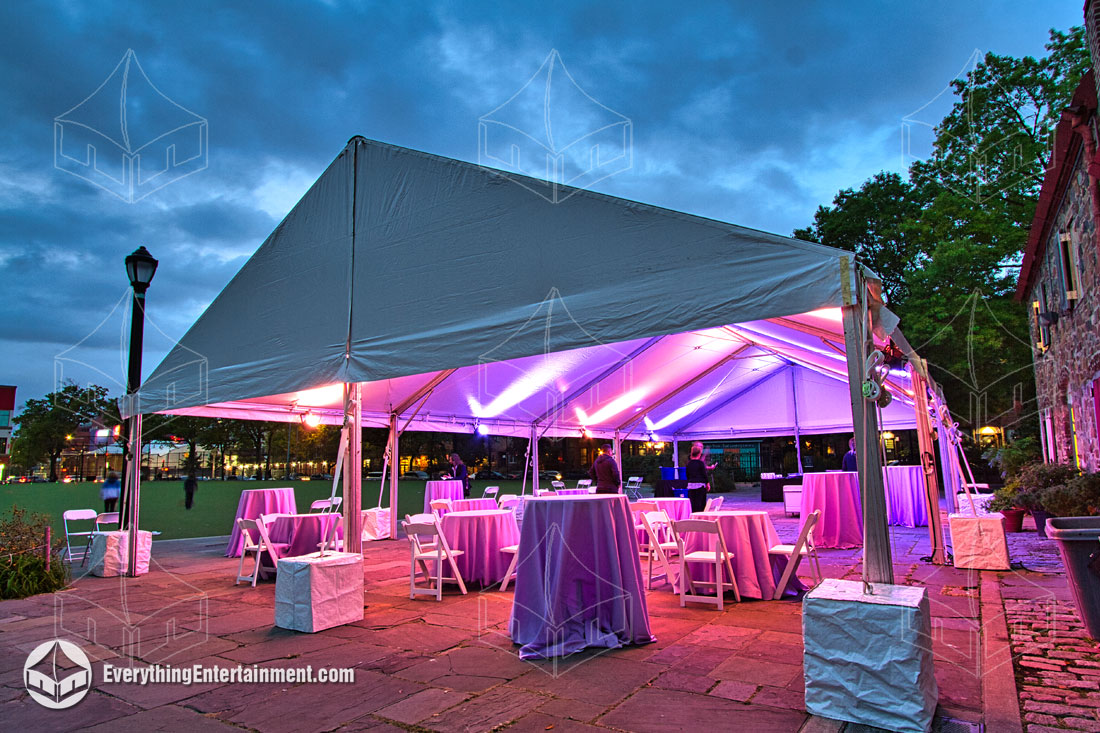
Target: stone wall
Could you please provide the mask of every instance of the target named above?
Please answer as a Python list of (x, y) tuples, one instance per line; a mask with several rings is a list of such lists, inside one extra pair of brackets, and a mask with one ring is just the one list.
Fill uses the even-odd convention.
[[(1080, 465), (1100, 471), (1100, 446), (1093, 388), (1100, 389), (1100, 252), (1097, 246), (1096, 223), (1092, 215), (1090, 187), (1083, 154), (1079, 154), (1073, 164), (1071, 176), (1049, 231), (1026, 304), (1029, 308), (1039, 411), (1050, 410), (1053, 425), (1056, 460), (1072, 462), (1076, 451), (1080, 457)], [(1079, 271), (1078, 298), (1075, 302), (1066, 300), (1062, 283), (1060, 235), (1064, 232), (1071, 233)], [(1041, 333), (1031, 304), (1039, 300), (1043, 311), (1058, 315), (1058, 321), (1048, 327), (1049, 342), (1045, 350), (1036, 347)]]

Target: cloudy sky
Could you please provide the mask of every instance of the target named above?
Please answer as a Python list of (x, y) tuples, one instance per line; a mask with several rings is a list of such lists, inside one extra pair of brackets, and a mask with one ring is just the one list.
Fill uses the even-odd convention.
[[(212, 3), (5, 3), (0, 6), (0, 309), (0, 383), (17, 385), (19, 401), (45, 394), (61, 379), (100, 383), (120, 392), (124, 365), (125, 255), (144, 244), (161, 262), (149, 296), (145, 365), (147, 375), (354, 134), (469, 161), (478, 161), (478, 120), (507, 101), (529, 81), (554, 49), (578, 86), (599, 103), (630, 121), (633, 129), (633, 166), (592, 186), (596, 190), (783, 234), (809, 222), (817, 206), (882, 169), (904, 171), (908, 157), (928, 154), (929, 128), (951, 105), (943, 91), (976, 51), (1018, 55), (1041, 55), (1049, 30), (1081, 23), (1081, 0), (997, 2), (601, 3), (439, 3), (331, 2)], [(207, 168), (132, 201), (56, 166), (57, 118), (73, 124), (102, 129), (119, 94), (108, 79), (130, 49), (158, 91), (186, 111), (172, 107), (175, 120), (205, 119), (209, 130)], [(168, 122), (152, 117), (129, 123), (129, 138), (112, 132), (111, 140), (137, 149), (148, 131)], [(903, 150), (902, 132), (908, 118), (912, 143)], [(108, 80), (97, 101), (79, 106)]]

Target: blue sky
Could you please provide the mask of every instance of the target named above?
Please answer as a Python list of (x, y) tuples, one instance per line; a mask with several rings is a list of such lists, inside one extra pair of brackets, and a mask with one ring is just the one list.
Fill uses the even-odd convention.
[[(934, 123), (951, 105), (943, 91), (976, 50), (1017, 55), (1042, 55), (1049, 29), (1081, 24), (1081, 2), (778, 3), (539, 3), (388, 4), (327, 2), (219, 3), (5, 3), (0, 8), (0, 276), (4, 297), (0, 305), (0, 383), (17, 384), (19, 402), (51, 391), (60, 379), (98, 382), (120, 392), (124, 365), (125, 255), (144, 244), (161, 262), (148, 296), (147, 375), (354, 134), (465, 160), (478, 160), (478, 120), (511, 98), (555, 49), (575, 81), (592, 98), (630, 121), (633, 132), (633, 166), (592, 186), (595, 190), (783, 234), (803, 225), (841, 188), (855, 186), (881, 169), (903, 171), (902, 120), (932, 101), (919, 118)], [(54, 166), (54, 120), (95, 92), (130, 49), (163, 95), (209, 122), (209, 167), (130, 203)], [(929, 129), (915, 126), (911, 154), (926, 155)]]

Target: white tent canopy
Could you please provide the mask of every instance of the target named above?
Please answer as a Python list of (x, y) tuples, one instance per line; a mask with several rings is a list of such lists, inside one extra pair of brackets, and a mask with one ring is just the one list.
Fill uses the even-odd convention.
[[(122, 409), (127, 414), (162, 412), (293, 421), (308, 410), (335, 424), (362, 410), (361, 424), (426, 430), (471, 431), (480, 425), (493, 434), (641, 436), (727, 437), (855, 430), (872, 476), (877, 470), (877, 409), (857, 396), (872, 327), (883, 338), (897, 323), (876, 297), (875, 280), (843, 251), (588, 191), (558, 189), (557, 204), (534, 194), (547, 183), (469, 164), (355, 137)], [(886, 428), (915, 427), (906, 373), (898, 370), (885, 381), (895, 400), (881, 415)], [(352, 410), (344, 386), (350, 395), (363, 394)]]

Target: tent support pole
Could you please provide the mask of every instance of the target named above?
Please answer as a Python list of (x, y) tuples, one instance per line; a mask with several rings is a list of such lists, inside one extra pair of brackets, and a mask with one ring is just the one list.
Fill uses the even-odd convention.
[(128, 483), (130, 491), (128, 497), (128, 554), (127, 577), (137, 577), (138, 544), (141, 472), (142, 414), (135, 414), (130, 418), (129, 437), (129, 444), (128, 449), (131, 459), (127, 467), (129, 471)]
[(390, 539), (397, 539), (398, 509), (398, 478), (399, 460), (398, 449), (399, 441), (398, 416), (395, 412), (390, 414), (389, 449), (389, 493), (390, 515)]
[(620, 431), (616, 430), (614, 434), (613, 443), (613, 457), (619, 466), (620, 480), (618, 490), (621, 494), (623, 489), (622, 478), (622, 463), (621, 447), (622, 441)]
[(538, 444), (539, 438), (537, 430), (537, 425), (533, 423), (531, 427), (531, 436), (529, 446), (531, 456), (533, 496), (538, 496), (539, 490), (539, 457)]
[[(888, 531), (882, 466), (879, 458), (877, 412), (862, 396), (865, 355), (872, 345), (866, 315), (859, 302), (864, 298), (862, 278), (856, 278), (858, 298), (854, 304), (844, 305), (842, 309), (853, 424), (857, 450), (857, 459), (864, 525), (864, 547), (863, 580), (868, 583), (893, 584), (894, 579)], [(849, 278), (851, 273), (845, 268), (841, 277)]]
[(929, 413), (927, 385), (922, 375), (914, 367), (911, 371), (912, 386), (914, 391), (919, 451), (924, 479), (928, 511), (928, 523), (932, 552), (928, 559), (932, 564), (943, 565), (947, 563), (943, 533), (942, 519), (939, 509), (939, 487), (933, 451), (932, 429)]
[(673, 466), (680, 466), (679, 460), (678, 449), (678, 440), (676, 435), (673, 435)]
[(801, 439), (798, 412), (797, 370), (792, 368), (790, 371), (791, 381), (792, 407), (793, 405), (794, 430), (796, 453), (797, 473), (803, 474), (803, 465), (801, 453)]
[(349, 553), (362, 554), (362, 427), (362, 411), (361, 384), (356, 382), (344, 384), (344, 401), (345, 423), (348, 439), (344, 464), (343, 487), (343, 517), (344, 551)]

